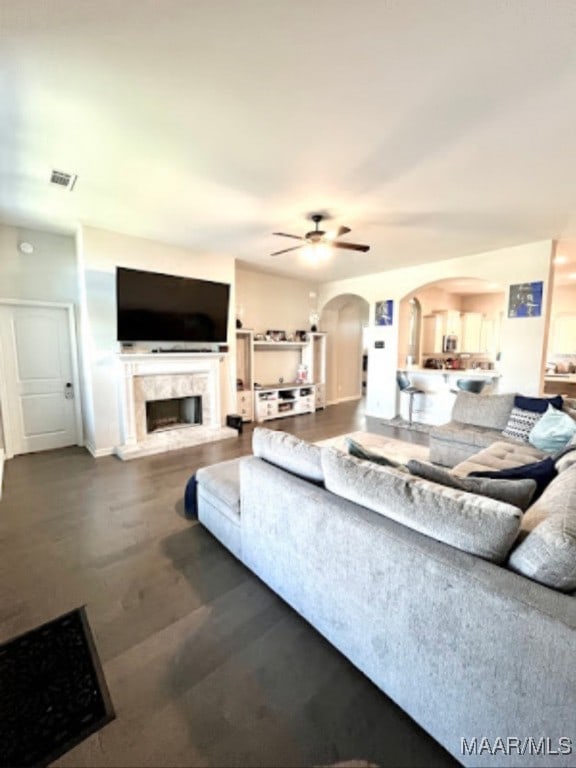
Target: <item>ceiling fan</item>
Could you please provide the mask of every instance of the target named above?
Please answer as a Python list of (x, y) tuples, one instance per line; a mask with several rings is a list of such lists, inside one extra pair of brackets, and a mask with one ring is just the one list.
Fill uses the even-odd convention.
[(340, 241), (336, 239), (350, 232), (350, 228), (343, 226), (338, 227), (334, 232), (329, 232), (319, 229), (319, 225), (327, 216), (320, 214), (312, 214), (309, 218), (315, 223), (315, 229), (308, 232), (303, 236), (300, 236), (278, 232), (272, 233), (275, 235), (286, 237), (303, 241), (301, 245), (296, 246), (278, 251), (269, 255), (276, 256), (307, 246), (313, 246), (322, 244), (331, 248), (337, 248), (349, 250), (367, 252), (371, 246), (360, 244)]

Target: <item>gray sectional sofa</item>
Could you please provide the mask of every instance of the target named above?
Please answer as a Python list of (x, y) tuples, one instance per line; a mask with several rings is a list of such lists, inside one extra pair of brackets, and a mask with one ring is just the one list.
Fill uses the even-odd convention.
[[(510, 393), (481, 396), (463, 391), (459, 392), (454, 404), (450, 423), (432, 428), (430, 435), (430, 462), (447, 467), (453, 467), (496, 442), (506, 442), (517, 444), (501, 435), (506, 427), (514, 404), (516, 393)], [(576, 419), (576, 401), (565, 397), (564, 410)], [(545, 455), (534, 449), (534, 460)]]
[[(511, 504), (429, 482), (389, 467), (379, 467), (331, 449), (308, 445), (285, 433), (255, 429), (252, 456), (204, 468), (197, 473), (199, 520), (237, 557), (296, 610), (453, 755), (468, 766), (575, 766), (576, 754), (576, 596), (535, 582), (560, 579), (550, 561), (563, 556), (561, 590), (576, 586), (576, 464), (569, 463), (526, 514)], [(473, 466), (523, 463), (523, 448), (499, 440), (499, 448), (477, 453)], [(512, 570), (515, 553), (521, 569), (532, 566), (531, 579)], [(536, 531), (556, 519), (541, 541)], [(456, 476), (466, 474), (464, 465), (455, 468)]]

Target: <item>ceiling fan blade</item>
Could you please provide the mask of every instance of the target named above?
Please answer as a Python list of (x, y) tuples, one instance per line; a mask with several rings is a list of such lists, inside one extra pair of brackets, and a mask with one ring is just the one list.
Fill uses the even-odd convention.
[(300, 240), (304, 240), (305, 238), (303, 237), (285, 233), (278, 232), (274, 232), (273, 235), (281, 236)]
[(351, 229), (345, 226), (339, 226), (334, 237), (339, 237), (348, 233), (351, 232)]
[(276, 256), (295, 250), (299, 249), (305, 246), (301, 245), (298, 245), (300, 246), (297, 246), (278, 251), (271, 254), (269, 255), (272, 256)]
[(337, 248), (365, 252), (369, 251), (370, 247), (371, 246), (359, 244), (335, 241), (330, 244), (332, 248)]

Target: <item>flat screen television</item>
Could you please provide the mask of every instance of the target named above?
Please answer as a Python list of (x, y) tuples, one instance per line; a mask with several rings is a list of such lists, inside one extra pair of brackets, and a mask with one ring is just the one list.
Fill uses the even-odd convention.
[(117, 340), (122, 341), (200, 342), (209, 343), (226, 341), (230, 288), (229, 284), (118, 267), (116, 274), (117, 320)]

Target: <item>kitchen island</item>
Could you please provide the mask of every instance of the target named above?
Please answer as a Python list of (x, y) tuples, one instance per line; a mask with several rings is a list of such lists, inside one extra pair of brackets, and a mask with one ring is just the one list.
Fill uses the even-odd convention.
[[(493, 393), (497, 391), (500, 373), (494, 370), (476, 369), (432, 369), (415, 366), (397, 369), (409, 377), (411, 385), (423, 391), (424, 395), (415, 395), (413, 419), (418, 422), (433, 425), (443, 424), (450, 420), (457, 389), (457, 381), (461, 379), (486, 382), (483, 393)], [(398, 411), (402, 417), (408, 420), (408, 397), (399, 392), (399, 407)]]

